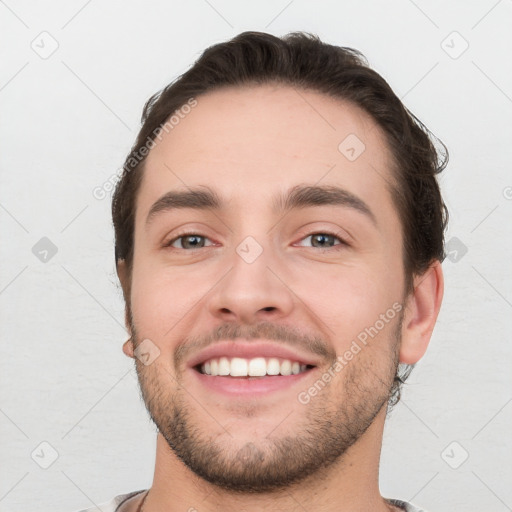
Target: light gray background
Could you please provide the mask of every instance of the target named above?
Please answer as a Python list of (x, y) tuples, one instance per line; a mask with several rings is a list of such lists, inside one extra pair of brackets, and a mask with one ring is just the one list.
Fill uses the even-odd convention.
[[(331, 43), (360, 49), (406, 104), (449, 148), (451, 161), (440, 182), (451, 214), (449, 232), (451, 255), (443, 264), (446, 290), (442, 309), (428, 352), (412, 374), (402, 400), (387, 422), (382, 456), (381, 485), (382, 495), (410, 500), (433, 512), (500, 512), (512, 509), (512, 442), (511, 332), (512, 98), (512, 2), (508, 0), (434, 2), (401, 0), (393, 2), (280, 1), (238, 2), (231, 0), (129, 2), (89, 0), (43, 2), (0, 0), (1, 68), (0, 72), (1, 130), (0, 222), (2, 231), (0, 280), (1, 388), (0, 425), (1, 458), (0, 511), (71, 511), (107, 501), (116, 494), (149, 487), (153, 476), (155, 432), (141, 401), (131, 361), (120, 350), (127, 337), (123, 324), (123, 302), (115, 273), (109, 197), (99, 201), (91, 194), (120, 168), (138, 130), (141, 108), (149, 96), (186, 70), (207, 46), (227, 39), (244, 30), (263, 30), (280, 36), (292, 30), (307, 30)], [(31, 248), (45, 236), (59, 249), (45, 264)], [(52, 448), (59, 456), (47, 470), (39, 467), (52, 461)]]

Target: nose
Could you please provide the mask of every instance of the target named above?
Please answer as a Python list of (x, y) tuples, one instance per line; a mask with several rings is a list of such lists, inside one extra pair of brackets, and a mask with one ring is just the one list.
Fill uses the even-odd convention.
[(230, 269), (209, 295), (209, 312), (217, 319), (224, 322), (228, 321), (243, 324), (253, 324), (264, 321), (275, 321), (290, 315), (293, 309), (294, 295), (287, 278), (285, 270), (276, 258), (271, 255), (271, 249), (261, 247), (262, 252), (253, 260), (254, 255), (249, 254), (259, 247), (253, 242), (246, 246), (239, 246), (229, 261)]

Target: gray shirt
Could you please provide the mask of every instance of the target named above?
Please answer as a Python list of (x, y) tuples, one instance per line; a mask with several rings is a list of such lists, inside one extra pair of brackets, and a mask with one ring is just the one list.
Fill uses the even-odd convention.
[[(78, 512), (116, 512), (123, 503), (135, 495), (145, 492), (147, 490), (146, 489), (119, 495), (113, 498), (109, 501), (94, 507), (77, 511)], [(410, 503), (395, 499), (386, 499), (391, 504), (401, 508), (406, 512), (427, 512), (427, 511)]]

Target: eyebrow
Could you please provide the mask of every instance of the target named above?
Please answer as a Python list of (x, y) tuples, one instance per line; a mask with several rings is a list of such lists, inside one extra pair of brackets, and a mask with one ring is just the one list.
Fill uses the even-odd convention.
[[(273, 198), (272, 204), (274, 214), (283, 214), (295, 209), (325, 206), (340, 206), (350, 208), (366, 216), (377, 227), (376, 217), (370, 208), (361, 198), (342, 188), (332, 185), (297, 185), (285, 193), (279, 194)], [(217, 193), (209, 187), (205, 186), (200, 188), (190, 188), (184, 191), (169, 191), (157, 200), (152, 206), (146, 219), (146, 226), (161, 213), (181, 209), (209, 210), (220, 211), (223, 207), (224, 203)]]

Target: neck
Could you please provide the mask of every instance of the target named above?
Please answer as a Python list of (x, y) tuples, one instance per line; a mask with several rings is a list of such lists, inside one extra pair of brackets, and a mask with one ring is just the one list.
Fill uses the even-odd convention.
[(379, 463), (386, 408), (384, 407), (364, 434), (337, 462), (306, 480), (282, 490), (259, 494), (251, 493), (234, 493), (217, 487), (197, 476), (176, 456), (160, 433), (157, 438), (157, 449), (155, 470), (153, 483), (144, 506), (144, 512), (196, 510), (203, 512), (238, 512), (242, 510), (253, 512), (270, 509), (289, 510), (314, 510), (318, 512), (361, 512), (369, 510), (376, 512), (387, 512), (397, 509), (387, 504), (380, 494), (378, 485), (379, 473)]

